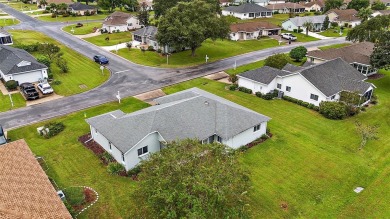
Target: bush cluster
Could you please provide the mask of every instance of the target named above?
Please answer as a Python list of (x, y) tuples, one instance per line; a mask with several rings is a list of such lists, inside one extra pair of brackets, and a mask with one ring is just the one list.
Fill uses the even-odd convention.
[(140, 165), (138, 165), (136, 166), (128, 171), (127, 170), (127, 175), (129, 176), (138, 175), (141, 171), (142, 170)]
[(320, 108), (319, 112), (327, 118), (336, 120), (340, 120), (346, 118), (348, 115), (347, 108), (345, 104), (340, 102), (324, 101), (320, 103)]
[(40, 43), (36, 42), (38, 43), (30, 44), (15, 44), (14, 47), (25, 50), (26, 51), (30, 53), (35, 52), (37, 52), (39, 49)]
[(65, 125), (61, 122), (52, 122), (44, 125), (44, 130), (47, 129), (50, 131), (45, 135), (43, 136), (46, 138), (50, 138), (57, 135), (65, 129)]
[(233, 84), (229, 86), (229, 90), (233, 91), (237, 90), (238, 86), (237, 84)]
[(5, 85), (8, 90), (15, 90), (17, 88), (18, 84), (15, 80), (10, 80), (6, 82)]
[(107, 169), (108, 172), (113, 175), (120, 175), (123, 171), (124, 173), (125, 169), (123, 165), (119, 163), (115, 162), (112, 162), (108, 164)]
[(252, 90), (244, 87), (238, 87), (238, 90), (245, 93), (252, 94)]
[(256, 92), (255, 94), (256, 96), (265, 100), (271, 100), (277, 97), (278, 95), (278, 90), (274, 89), (276, 90), (274, 90), (268, 93), (264, 94), (260, 92)]
[(283, 99), (290, 102), (295, 103), (299, 105), (303, 106), (309, 109), (312, 109), (316, 111), (319, 111), (319, 107), (314, 105), (315, 104), (313, 104), (300, 100), (287, 96), (283, 96), (283, 98), (281, 99)]

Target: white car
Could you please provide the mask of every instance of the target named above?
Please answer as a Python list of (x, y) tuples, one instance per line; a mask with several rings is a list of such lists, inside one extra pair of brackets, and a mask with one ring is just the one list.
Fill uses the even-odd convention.
[(44, 94), (50, 94), (54, 92), (54, 91), (50, 85), (46, 82), (41, 82), (43, 83), (39, 83), (37, 87), (38, 87), (39, 90)]
[(297, 37), (290, 33), (285, 33), (281, 34), (281, 37), (285, 39), (293, 41), (297, 40)]

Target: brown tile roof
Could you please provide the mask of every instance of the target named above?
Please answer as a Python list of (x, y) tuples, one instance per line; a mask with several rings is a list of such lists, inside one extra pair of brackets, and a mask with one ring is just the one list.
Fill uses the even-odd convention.
[(348, 9), (342, 10), (336, 9), (332, 9), (325, 14), (328, 14), (334, 12), (338, 16), (337, 20), (340, 21), (353, 21), (360, 20), (358, 16), (357, 17), (358, 12), (354, 9)]
[(117, 11), (115, 11), (115, 12), (108, 16), (103, 23), (103, 24), (108, 25), (126, 25), (129, 18), (134, 17), (131, 14)]
[(370, 64), (370, 56), (372, 53), (374, 48), (374, 44), (369, 42), (364, 42), (360, 43), (356, 43), (346, 47), (331, 49), (323, 50), (325, 51), (319, 50), (309, 51), (307, 54), (308, 57), (314, 57), (326, 60), (329, 60), (334, 59), (339, 57), (346, 61), (346, 62), (351, 63), (355, 62), (368, 65)]
[(63, 3), (67, 4), (71, 4), (74, 2), (71, 0), (47, 0), (47, 4), (50, 5), (52, 3), (59, 4)]
[(0, 146), (0, 219), (17, 218), (55, 218), (68, 219), (72, 218), (64, 205), (60, 199), (45, 173), (24, 140), (20, 140)]
[(248, 22), (246, 23), (242, 23), (232, 24), (230, 27), (231, 32), (253, 32), (257, 31), (261, 29), (266, 29), (264, 30), (271, 29), (280, 29), (282, 28), (278, 26), (269, 22)]
[(377, 12), (379, 12), (383, 15), (390, 15), (390, 10), (380, 10)]
[(285, 2), (287, 3), (281, 3), (273, 4), (265, 6), (267, 8), (273, 10), (278, 10), (286, 8), (292, 9), (305, 8), (305, 7), (299, 4), (294, 3), (290, 2)]

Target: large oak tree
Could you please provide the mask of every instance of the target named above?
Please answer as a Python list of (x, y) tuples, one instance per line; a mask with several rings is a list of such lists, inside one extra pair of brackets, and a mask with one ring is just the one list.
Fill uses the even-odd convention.
[(227, 20), (216, 13), (214, 6), (201, 0), (196, 0), (189, 2), (180, 2), (174, 7), (168, 10), (166, 14), (160, 18), (157, 35), (156, 38), (161, 45), (168, 45), (179, 50), (183, 48), (190, 48), (192, 52), (192, 56), (195, 56), (195, 51), (206, 39), (210, 38), (213, 40), (227, 38), (230, 30)]

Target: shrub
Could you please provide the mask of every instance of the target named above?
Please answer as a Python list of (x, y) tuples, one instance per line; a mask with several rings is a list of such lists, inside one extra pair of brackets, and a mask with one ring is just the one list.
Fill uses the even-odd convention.
[(293, 32), (296, 33), (298, 32), (298, 29), (293, 29)]
[(163, 50), (159, 49), (158, 48), (157, 53), (162, 53), (162, 51)]
[(287, 55), (282, 53), (278, 53), (280, 54), (277, 54), (270, 56), (265, 59), (265, 61), (264, 65), (267, 66), (279, 69), (282, 69), (289, 61), (289, 59)]
[(238, 85), (237, 84), (233, 84), (229, 86), (229, 90), (234, 91), (238, 88)]
[(115, 162), (112, 162), (108, 164), (107, 169), (108, 172), (113, 175), (118, 175), (122, 172), (126, 170), (125, 169), (123, 165), (119, 163)]
[(261, 92), (257, 92), (254, 94), (258, 97), (262, 98), (263, 94)]
[(72, 206), (77, 206), (82, 204), (85, 202), (85, 198), (84, 189), (83, 187), (71, 187), (69, 188), (68, 188), (63, 191), (65, 195), (66, 199), (67, 202)]
[(152, 46), (148, 46), (148, 49), (146, 50), (150, 51), (154, 51), (154, 47)]
[(106, 163), (110, 163), (115, 161), (115, 160), (111, 154), (106, 151), (102, 154), (101, 153), (101, 157), (105, 162)]
[(5, 85), (8, 90), (15, 90), (17, 88), (18, 84), (15, 80), (10, 80), (6, 82)]
[(299, 61), (306, 56), (307, 50), (304, 46), (299, 46), (294, 48), (289, 52), (289, 56), (293, 59), (298, 62)]
[(263, 94), (261, 98), (263, 98), (265, 100), (272, 100), (274, 97), (273, 93), (268, 93), (264, 95)]
[(53, 137), (57, 135), (65, 129), (65, 125), (61, 122), (52, 122), (44, 125), (44, 130), (48, 129), (50, 131), (44, 135), (45, 138), (49, 138)]
[(51, 18), (56, 18), (57, 16), (57, 14), (56, 13), (52, 13)]
[(142, 170), (140, 165), (138, 165), (136, 166), (128, 171), (127, 170), (127, 175), (129, 176), (138, 175), (141, 171)]
[(338, 27), (338, 23), (336, 22), (331, 22), (331, 27), (334, 28)]
[(310, 16), (312, 14), (309, 12), (305, 12), (304, 15), (306, 16)]
[(275, 11), (274, 13), (273, 11), (273, 15), (278, 14), (280, 14), (279, 11)]
[(314, 15), (321, 15), (321, 12), (317, 11), (316, 12), (315, 10)]
[(91, 14), (89, 10), (88, 10), (86, 11), (85, 11), (84, 15), (86, 16), (90, 16)]
[(56, 80), (52, 83), (55, 85), (60, 85), (62, 82), (60, 80)]
[(366, 108), (365, 107), (361, 107), (360, 110), (362, 111), (366, 111)]
[(230, 77), (228, 79), (231, 83), (235, 84), (238, 80), (238, 78), (236, 74), (232, 74), (228, 76)]
[(244, 87), (238, 87), (238, 90), (245, 93), (252, 94), (252, 90)]
[(298, 29), (298, 33), (304, 32), (303, 31), (303, 29)]
[(91, 15), (95, 15), (97, 13), (95, 11), (91, 11), (90, 14)]
[(346, 106), (344, 103), (338, 102), (329, 101), (325, 101), (320, 103), (319, 112), (325, 116), (326, 118), (338, 120), (339, 119), (343, 119), (347, 117), (347, 111)]
[(268, 139), (269, 137), (265, 134), (263, 134), (260, 138), (264, 140)]
[(64, 17), (69, 17), (71, 15), (69, 13), (65, 13), (61, 16)]
[(67, 61), (65, 59), (61, 58), (57, 58), (56, 60), (56, 64), (60, 69), (62, 73), (67, 73), (69, 70), (69, 66), (68, 68)]
[(25, 50), (30, 53), (35, 52), (37, 52), (39, 48), (40, 43), (35, 43), (33, 44), (15, 44), (14, 47)]

